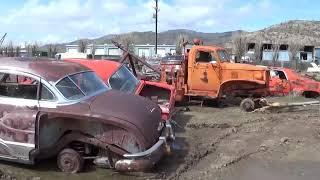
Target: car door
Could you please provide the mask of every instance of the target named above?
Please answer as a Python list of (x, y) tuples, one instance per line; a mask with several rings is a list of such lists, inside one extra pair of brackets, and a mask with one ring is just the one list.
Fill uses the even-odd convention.
[(214, 97), (216, 96), (219, 88), (219, 67), (215, 52), (202, 50), (198, 50), (195, 54), (195, 61), (194, 61), (192, 70), (187, 72), (191, 73), (191, 77), (189, 80), (190, 89), (193, 91), (197, 91), (197, 93), (203, 93), (203, 95)]
[(0, 71), (0, 144), (0, 156), (12, 159), (17, 159), (25, 161), (29, 161), (29, 152), (35, 148), (35, 122), (37, 117), (39, 105), (38, 102), (38, 97), (39, 82), (37, 77), (25, 73), (10, 71)]
[(287, 77), (284, 71), (280, 70), (272, 70), (270, 71), (271, 77), (269, 84), (271, 94), (274, 95), (285, 95), (289, 94), (291, 90), (291, 86), (290, 82)]

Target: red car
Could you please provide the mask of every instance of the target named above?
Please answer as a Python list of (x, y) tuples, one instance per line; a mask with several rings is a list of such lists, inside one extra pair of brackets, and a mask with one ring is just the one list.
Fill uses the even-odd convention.
[(129, 93), (133, 93), (141, 96), (146, 97), (157, 102), (160, 107), (162, 111), (162, 117), (165, 121), (170, 119), (170, 114), (173, 110), (175, 102), (175, 88), (172, 86), (165, 83), (161, 83), (142, 80), (138, 80), (131, 72), (126, 66), (118, 62), (106, 60), (77, 59), (65, 59), (63, 60), (76, 63), (81, 64), (91, 69), (97, 73), (103, 81), (113, 89), (114, 89)]
[(286, 68), (280, 68), (272, 67), (271, 69), (270, 67), (270, 71), (271, 79), (270, 77), (269, 87), (270, 95), (287, 95), (291, 93), (296, 93), (294, 94), (302, 95), (308, 98), (316, 98), (320, 96), (320, 82), (318, 82), (312, 79), (303, 76), (294, 71), (294, 70)]

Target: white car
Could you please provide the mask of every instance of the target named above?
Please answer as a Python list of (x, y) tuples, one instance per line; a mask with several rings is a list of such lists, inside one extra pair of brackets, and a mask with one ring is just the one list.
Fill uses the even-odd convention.
[(307, 72), (314, 73), (320, 73), (320, 65), (316, 65), (316, 64), (312, 62), (312, 64), (311, 62), (312, 67), (309, 67), (307, 70)]

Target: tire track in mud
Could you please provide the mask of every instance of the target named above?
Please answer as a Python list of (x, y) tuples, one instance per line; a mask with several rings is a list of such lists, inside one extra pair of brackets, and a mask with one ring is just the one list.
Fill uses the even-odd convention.
[[(170, 178), (167, 179), (179, 179), (180, 176), (189, 170), (194, 167), (203, 159), (209, 155), (215, 152), (217, 147), (222, 141), (231, 136), (241, 131), (241, 128), (246, 125), (254, 123), (259, 123), (269, 121), (273, 122), (274, 121), (279, 120), (273, 117), (268, 118), (264, 117), (260, 117), (260, 118), (253, 119), (245, 121), (235, 125), (231, 125), (227, 123), (215, 123), (211, 124), (203, 123), (197, 123), (187, 124), (186, 127), (191, 129), (214, 128), (222, 129), (226, 129), (226, 132), (222, 135), (216, 138), (210, 143), (205, 145), (210, 145), (203, 151), (196, 151), (186, 157), (185, 163), (178, 169), (174, 175), (168, 177)], [(250, 157), (252, 155), (264, 151), (264, 150), (259, 149), (257, 150), (252, 152), (246, 153), (234, 158), (231, 160), (216, 167), (216, 169), (221, 169), (228, 166), (232, 165)], [(198, 147), (200, 146), (195, 146)]]

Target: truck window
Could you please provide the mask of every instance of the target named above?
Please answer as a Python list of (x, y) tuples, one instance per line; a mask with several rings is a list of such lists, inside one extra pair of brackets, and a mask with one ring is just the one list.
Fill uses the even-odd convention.
[(196, 62), (201, 63), (216, 63), (216, 59), (215, 58), (211, 53), (212, 52), (198, 51), (196, 55)]
[(278, 77), (278, 78), (283, 80), (287, 80), (285, 73), (282, 71), (276, 70), (274, 70), (270, 72), (271, 77)]
[(218, 53), (219, 57), (221, 62), (228, 62), (230, 60), (228, 55), (225, 51), (221, 50), (219, 50)]

